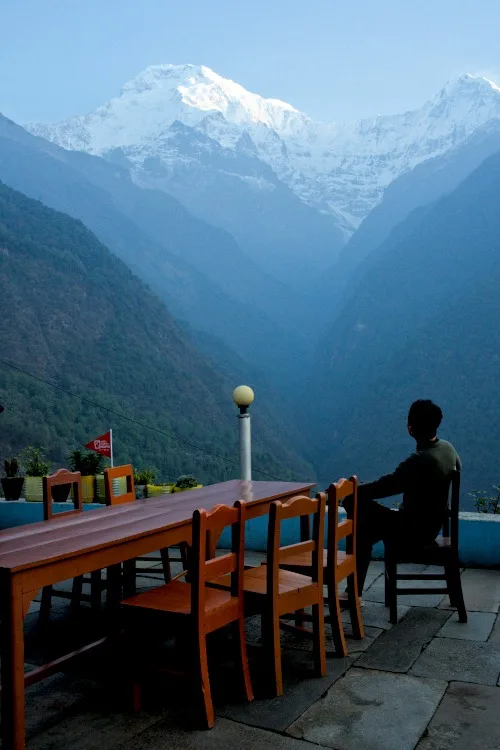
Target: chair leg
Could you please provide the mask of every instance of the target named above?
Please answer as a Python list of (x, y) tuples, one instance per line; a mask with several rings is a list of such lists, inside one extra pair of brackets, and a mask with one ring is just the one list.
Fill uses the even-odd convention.
[(330, 620), (332, 631), (332, 635), (335, 647), (336, 654), (341, 657), (345, 657), (349, 654), (343, 628), (341, 607), (337, 583), (333, 580), (328, 580), (328, 600)]
[(386, 606), (388, 606), (390, 610), (389, 615), (390, 615), (389, 619), (392, 624), (397, 624), (397, 563), (392, 560), (386, 560), (385, 565), (385, 600)]
[(122, 598), (122, 587), (121, 564), (115, 564), (107, 568), (106, 576), (107, 580), (106, 591), (106, 603), (108, 608), (112, 610), (117, 608)]
[(171, 570), (169, 552), (168, 548), (164, 548), (160, 550), (163, 572), (165, 583), (169, 583), (171, 580)]
[(101, 607), (101, 597), (102, 583), (101, 570), (91, 571), (91, 606), (92, 610), (96, 612), (100, 611)]
[(453, 592), (453, 596), (454, 606), (456, 606), (458, 614), (459, 622), (463, 623), (467, 623), (467, 613), (464, 600), (459, 567), (458, 564), (450, 568), (447, 574), (452, 585), (450, 591), (450, 602), (451, 600), (451, 592)]
[(136, 568), (136, 560), (132, 559), (123, 562), (123, 584), (124, 598), (136, 595), (136, 577), (137, 573)]
[(275, 612), (271, 611), (263, 616), (263, 635), (267, 660), (270, 666), (270, 673), (274, 686), (274, 696), (281, 696), (283, 692), (282, 668), (281, 655), (280, 628), (279, 615)]
[(73, 579), (72, 590), (71, 605), (71, 609), (74, 614), (78, 613), (80, 609), (82, 597), (83, 583), (83, 576), (78, 576)]
[(236, 647), (236, 659), (241, 671), (241, 675), (245, 696), (248, 701), (253, 701), (254, 698), (249, 668), (247, 652), (244, 616), (242, 615), (238, 620), (234, 622), (232, 627), (233, 631), (233, 636)]
[(360, 607), (358, 592), (357, 574), (355, 571), (347, 577), (348, 587), (347, 585), (348, 595), (348, 601), (353, 637), (360, 640), (364, 638), (364, 631)]
[(449, 598), (451, 607), (457, 607), (456, 594), (455, 587), (455, 583), (453, 575), (453, 566), (447, 565), (444, 569), (448, 591)]
[(298, 628), (304, 628), (305, 616), (305, 611), (304, 609), (300, 609), (295, 612), (295, 626)]
[(208, 728), (212, 728), (215, 722), (215, 716), (211, 694), (208, 666), (206, 642), (206, 635), (199, 633), (197, 637), (198, 638), (196, 655), (197, 659), (197, 670), (200, 681), (201, 694), (204, 710), (206, 724)]
[(47, 586), (42, 589), (42, 593), (41, 604), (39, 614), (39, 622), (44, 623), (49, 619), (51, 607), (52, 591), (52, 586)]
[(314, 667), (320, 677), (327, 675), (326, 654), (325, 629), (324, 622), (324, 604), (323, 597), (321, 594), (318, 604), (312, 605), (312, 619), (313, 641)]

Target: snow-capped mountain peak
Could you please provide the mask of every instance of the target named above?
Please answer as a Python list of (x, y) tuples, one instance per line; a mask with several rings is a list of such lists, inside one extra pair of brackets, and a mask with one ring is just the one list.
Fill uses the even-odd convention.
[(487, 79), (467, 74), (450, 81), (430, 100), (418, 109), (400, 114), (379, 116), (352, 123), (315, 122), (289, 104), (250, 92), (234, 81), (223, 78), (207, 66), (188, 65), (152, 65), (124, 85), (119, 95), (89, 114), (69, 119), (54, 125), (31, 124), (28, 129), (65, 147), (102, 154), (120, 147), (139, 171), (145, 159), (157, 159), (169, 170), (175, 169), (176, 158), (185, 163), (184, 155), (165, 148), (168, 130), (176, 120), (196, 129), (226, 149), (253, 154), (272, 168), (280, 180), (288, 185), (304, 202), (336, 217), (338, 226), (349, 235), (380, 199), (384, 188), (398, 176), (421, 162), (452, 149), (489, 121), (500, 118), (500, 87)]

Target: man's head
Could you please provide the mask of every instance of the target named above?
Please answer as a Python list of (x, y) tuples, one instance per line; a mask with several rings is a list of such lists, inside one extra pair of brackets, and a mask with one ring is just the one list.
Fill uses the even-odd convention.
[(408, 432), (416, 441), (431, 440), (436, 437), (437, 430), (442, 420), (442, 412), (440, 408), (430, 400), (417, 400), (411, 405), (408, 415)]

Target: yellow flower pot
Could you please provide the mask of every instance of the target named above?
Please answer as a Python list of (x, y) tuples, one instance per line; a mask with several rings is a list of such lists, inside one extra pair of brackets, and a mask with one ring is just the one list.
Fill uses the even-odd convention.
[(24, 484), (24, 492), (23, 492), (25, 500), (29, 502), (43, 502), (43, 477), (30, 477), (26, 476)]
[(146, 497), (149, 498), (171, 493), (173, 490), (173, 485), (168, 484), (166, 485), (146, 485)]
[(181, 488), (173, 486), (171, 491), (174, 492), (182, 492), (199, 488), (204, 486), (201, 484), (199, 484), (195, 487)]

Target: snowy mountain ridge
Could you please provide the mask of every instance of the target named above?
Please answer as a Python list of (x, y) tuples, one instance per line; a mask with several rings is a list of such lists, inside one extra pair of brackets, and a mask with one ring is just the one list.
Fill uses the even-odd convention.
[[(185, 163), (186, 153), (166, 147), (172, 126), (178, 121), (197, 130), (227, 149), (252, 155), (272, 168), (279, 179), (307, 204), (334, 217), (337, 225), (347, 235), (351, 234), (371, 209), (379, 202), (384, 188), (398, 176), (425, 160), (438, 156), (457, 146), (487, 122), (500, 117), (500, 87), (485, 78), (463, 75), (448, 83), (433, 98), (418, 109), (400, 114), (376, 117), (345, 124), (315, 121), (289, 104), (277, 99), (266, 99), (217, 74), (205, 66), (185, 65), (152, 65), (124, 85), (119, 95), (89, 114), (72, 118), (52, 125), (32, 124), (27, 126), (31, 132), (53, 141), (66, 148), (103, 155), (119, 147), (139, 172), (146, 159), (158, 159), (166, 170), (174, 170), (178, 161)], [(259, 180), (254, 181), (254, 190), (262, 189)]]

